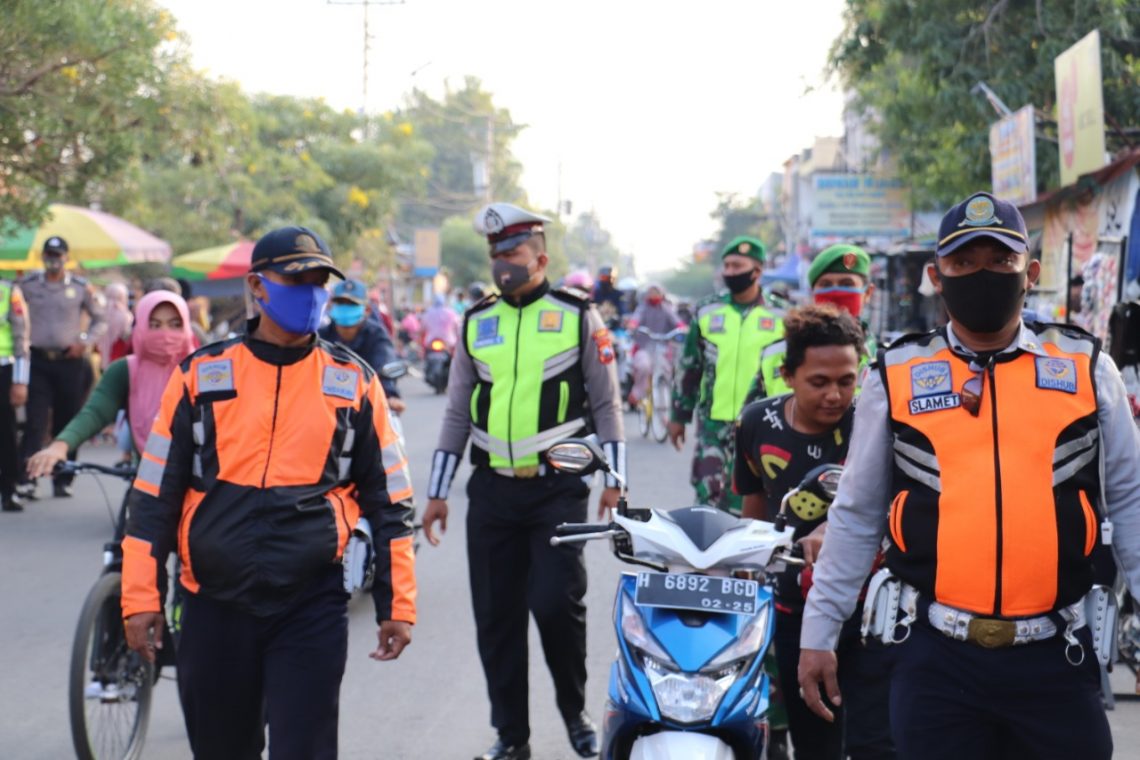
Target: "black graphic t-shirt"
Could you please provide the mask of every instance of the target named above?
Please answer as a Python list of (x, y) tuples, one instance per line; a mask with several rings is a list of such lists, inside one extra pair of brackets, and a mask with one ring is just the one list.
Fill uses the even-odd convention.
[[(784, 495), (797, 485), (810, 470), (822, 464), (843, 464), (846, 459), (853, 421), (854, 409), (853, 404), (833, 429), (823, 434), (810, 435), (794, 431), (786, 418), (784, 411), (789, 394), (759, 400), (745, 407), (737, 421), (736, 434), (736, 454), (733, 477), (734, 490), (741, 495), (765, 493), (768, 519), (774, 519)], [(787, 512), (788, 524), (797, 540), (807, 535), (826, 520), (827, 505), (806, 504), (789, 505)], [(781, 604), (799, 612), (804, 605), (799, 581), (799, 568), (789, 566), (776, 582), (776, 594)]]

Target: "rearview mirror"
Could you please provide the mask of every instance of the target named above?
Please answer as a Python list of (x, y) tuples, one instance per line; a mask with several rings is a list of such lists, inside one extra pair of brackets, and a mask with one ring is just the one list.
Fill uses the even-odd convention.
[(408, 367), (406, 363), (401, 361), (393, 361), (383, 365), (379, 370), (378, 374), (383, 378), (393, 380), (398, 379), (406, 375), (408, 371)]
[(833, 500), (837, 492), (839, 481), (843, 471), (843, 467), (835, 464), (824, 464), (810, 470), (799, 485), (799, 490), (808, 492), (825, 501), (829, 502)]
[(586, 475), (600, 470), (608, 472), (610, 468), (601, 449), (594, 441), (578, 438), (567, 439), (552, 446), (546, 453), (547, 462), (558, 471), (578, 475)]

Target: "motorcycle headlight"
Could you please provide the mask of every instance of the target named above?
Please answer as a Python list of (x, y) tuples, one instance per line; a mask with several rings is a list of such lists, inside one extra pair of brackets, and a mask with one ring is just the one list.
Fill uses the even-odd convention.
[(643, 659), (644, 669), (648, 677), (662, 717), (686, 724), (708, 721), (713, 717), (725, 694), (737, 678), (740, 668), (740, 663), (715, 672), (706, 670), (695, 674), (680, 673), (668, 668), (652, 657), (645, 655)]
[(715, 671), (723, 668), (735, 662), (751, 658), (758, 652), (764, 641), (766, 635), (771, 607), (771, 604), (764, 604), (759, 612), (753, 618), (738, 637), (705, 666), (704, 671)]
[(623, 594), (620, 623), (623, 636), (629, 645), (665, 664), (669, 667), (676, 667), (672, 659), (646, 628), (644, 620), (638, 611), (632, 598), (627, 594)]

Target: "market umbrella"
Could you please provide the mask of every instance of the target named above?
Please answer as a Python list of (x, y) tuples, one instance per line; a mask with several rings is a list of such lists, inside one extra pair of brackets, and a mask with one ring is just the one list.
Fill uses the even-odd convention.
[(62, 204), (51, 204), (44, 222), (37, 227), (19, 227), (0, 237), (0, 270), (25, 270), (42, 268), (41, 252), (44, 241), (53, 236), (58, 236), (67, 241), (72, 263), (85, 268), (99, 268), (146, 262), (164, 262), (170, 260), (171, 248), (168, 243), (118, 217), (100, 211)]
[(254, 246), (254, 241), (239, 241), (175, 256), (171, 261), (172, 276), (190, 281), (221, 280), (243, 277), (249, 271), (252, 250)]

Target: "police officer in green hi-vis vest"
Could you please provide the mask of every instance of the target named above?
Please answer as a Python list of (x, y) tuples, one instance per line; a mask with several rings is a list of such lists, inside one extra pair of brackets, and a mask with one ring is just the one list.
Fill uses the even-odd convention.
[(761, 354), (768, 345), (783, 338), (783, 326), (779, 315), (764, 306), (760, 277), (766, 249), (758, 239), (741, 235), (731, 241), (722, 252), (722, 276), (729, 292), (699, 304), (675, 374), (669, 437), (679, 451), (684, 441), (684, 429), (696, 409), (698, 413), (696, 441), (691, 478), (698, 502), (716, 506), (735, 515), (741, 512), (741, 498), (731, 492), (734, 449), (734, 423), (743, 406), (748, 391), (760, 368)]
[(20, 288), (12, 282), (0, 281), (0, 501), (4, 512), (22, 512), (22, 504), (15, 494), (16, 486), (20, 472), (17, 442), (17, 425), (14, 408), (26, 404), (30, 374), (27, 310)]
[[(494, 281), (500, 292), (483, 298), (466, 312), (461, 341), (450, 369), (447, 410), (433, 460), (423, 524), (429, 543), (438, 544), (433, 525), (446, 529), (448, 489), (470, 436), (473, 471), (468, 482), (467, 549), (478, 644), (499, 739), (480, 760), (529, 759), (527, 611), (534, 615), (555, 687), (557, 702), (575, 752), (586, 758), (597, 754), (596, 728), (585, 711), (586, 652), (585, 609), (586, 573), (580, 544), (549, 546), (557, 524), (586, 521), (589, 486), (582, 478), (560, 473), (545, 465), (544, 451), (565, 438), (596, 433), (612, 467), (625, 476), (625, 445), (612, 339), (584, 292), (551, 288), (544, 274), (548, 263), (542, 224), (550, 220), (506, 203), (492, 203), (477, 214), (475, 227), (489, 239)], [(618, 483), (608, 475), (597, 512), (616, 506)]]

